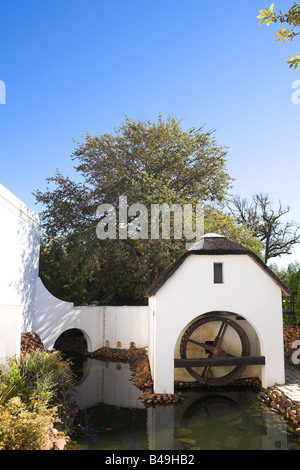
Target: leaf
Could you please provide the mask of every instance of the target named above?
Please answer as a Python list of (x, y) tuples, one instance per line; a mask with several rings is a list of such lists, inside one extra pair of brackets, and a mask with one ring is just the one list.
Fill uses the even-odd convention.
[(258, 12), (261, 14), (256, 17), (258, 18), (264, 18), (266, 16), (267, 12), (265, 10), (261, 10)]
[(294, 70), (297, 70), (300, 64), (300, 58), (299, 54), (296, 54), (295, 57), (296, 58), (289, 56), (289, 61), (288, 59), (287, 64), (289, 64), (289, 69), (294, 68)]
[(276, 20), (276, 16), (273, 12), (274, 4), (274, 2), (270, 7), (269, 9), (259, 11), (260, 15), (257, 16), (258, 19), (262, 19), (262, 21), (258, 24), (260, 25), (264, 24), (267, 20), (267, 24), (268, 26), (273, 22), (271, 21)]

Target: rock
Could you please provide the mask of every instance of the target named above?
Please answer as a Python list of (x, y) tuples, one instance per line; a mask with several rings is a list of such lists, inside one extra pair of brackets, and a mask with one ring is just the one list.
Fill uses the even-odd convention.
[[(283, 325), (284, 339), (284, 352), (285, 360), (290, 363), (292, 364), (292, 360), (291, 360), (294, 350), (292, 347), (294, 341), (300, 338), (300, 325), (290, 325), (285, 324)], [(293, 365), (298, 368), (300, 367), (298, 366)]]
[(66, 443), (65, 439), (61, 438), (58, 438), (58, 439), (54, 441), (53, 448), (53, 450), (64, 450)]
[(283, 415), (285, 415), (286, 411), (287, 410), (283, 407), (281, 405), (278, 409), (279, 413)]
[(21, 352), (23, 353), (27, 353), (35, 351), (37, 349), (42, 349), (43, 351), (44, 347), (43, 344), (40, 338), (37, 334), (37, 333), (32, 332), (28, 332), (26, 333), (22, 333), (21, 336)]

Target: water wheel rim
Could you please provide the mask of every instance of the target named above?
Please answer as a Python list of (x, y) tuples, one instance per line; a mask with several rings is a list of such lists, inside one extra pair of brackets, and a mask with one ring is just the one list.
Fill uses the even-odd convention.
[[(240, 338), (242, 349), (241, 356), (250, 356), (251, 348), (249, 339), (243, 328), (237, 323), (228, 317), (214, 316), (209, 316), (197, 320), (188, 327), (183, 336), (180, 343), (180, 356), (182, 359), (186, 359), (187, 345), (192, 334), (192, 333), (205, 324), (211, 322), (221, 322), (220, 333), (222, 326), (226, 330), (228, 326), (234, 329)], [(209, 377), (207, 375), (201, 375), (191, 367), (186, 367), (186, 369), (192, 377), (202, 384), (213, 386), (219, 386), (228, 384), (241, 376), (247, 366), (245, 365), (237, 365), (228, 373), (220, 377)], [(219, 349), (217, 344), (212, 348)], [(217, 335), (214, 342), (217, 343)], [(209, 370), (213, 369), (212, 365)], [(210, 357), (214, 357), (211, 354)]]

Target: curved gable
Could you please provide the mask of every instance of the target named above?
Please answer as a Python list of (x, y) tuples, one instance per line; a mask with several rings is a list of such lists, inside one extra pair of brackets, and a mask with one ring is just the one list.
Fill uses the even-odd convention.
[(197, 255), (201, 256), (206, 255), (248, 255), (271, 279), (281, 290), (282, 295), (289, 296), (292, 294), (291, 290), (286, 286), (281, 281), (273, 272), (255, 253), (239, 244), (228, 240), (226, 237), (215, 234), (209, 234), (205, 235), (168, 268), (147, 290), (144, 297), (150, 297), (156, 294), (156, 293), (174, 273), (178, 269), (188, 256), (193, 255)]

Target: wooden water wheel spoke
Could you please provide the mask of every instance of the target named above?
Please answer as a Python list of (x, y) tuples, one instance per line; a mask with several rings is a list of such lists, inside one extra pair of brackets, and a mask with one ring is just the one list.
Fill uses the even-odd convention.
[(219, 352), (223, 354), (228, 357), (237, 357), (227, 352), (219, 347), (205, 343), (204, 343), (190, 339), (188, 339), (188, 342), (199, 346), (204, 349), (213, 352)]
[[(222, 343), (228, 324), (229, 320), (227, 319), (222, 321), (217, 335), (213, 343), (213, 346), (214, 350), (210, 352), (208, 357), (210, 358), (214, 356), (216, 351), (216, 349), (220, 350), (220, 346)], [(204, 367), (204, 369), (201, 375), (202, 378), (203, 376), (204, 380), (206, 380), (211, 371), (212, 367), (208, 366), (209, 367)]]
[[(249, 340), (247, 335), (240, 325), (228, 318), (220, 316), (207, 316), (195, 322), (187, 329), (182, 338), (180, 346), (180, 355), (181, 359), (177, 360), (177, 367), (185, 367), (190, 374), (199, 382), (210, 385), (223, 385), (233, 380), (241, 375), (249, 362), (251, 349)], [(234, 355), (227, 351), (228, 346), (223, 345), (226, 332), (232, 328), (236, 333), (237, 338), (240, 342), (241, 352), (240, 356)], [(217, 328), (217, 332), (213, 341), (202, 341), (205, 336), (205, 325), (208, 323), (217, 323), (221, 324)], [(223, 376), (213, 376), (214, 368), (219, 368), (228, 365)], [(189, 348), (190, 345), (198, 346), (200, 354), (198, 360), (195, 356), (197, 349), (193, 349), (192, 357), (189, 357), (190, 353)], [(208, 353), (208, 357), (203, 357), (204, 352)], [(217, 327), (215, 326), (209, 330), (212, 331)], [(200, 340), (196, 337), (200, 334)], [(228, 367), (232, 368), (228, 373)], [(264, 358), (257, 358), (258, 361)], [(203, 368), (200, 372), (198, 368)], [(242, 357), (245, 357), (245, 362)], [(190, 337), (194, 334), (193, 338)]]

